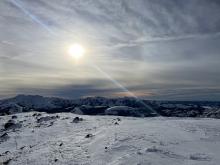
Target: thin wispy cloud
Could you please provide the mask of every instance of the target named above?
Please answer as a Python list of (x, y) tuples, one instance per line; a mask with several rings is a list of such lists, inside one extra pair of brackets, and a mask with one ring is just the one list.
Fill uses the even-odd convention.
[[(23, 93), (31, 93), (31, 89), (35, 89), (33, 93), (45, 95), (57, 95), (65, 97), (73, 97), (91, 95), (100, 95), (105, 93), (109, 96), (122, 95), (123, 91), (114, 85), (96, 70), (87, 65), (87, 61), (92, 61), (105, 71), (110, 77), (132, 92), (147, 98), (160, 99), (187, 99), (188, 97), (202, 99), (210, 99), (207, 94), (212, 95), (211, 99), (219, 100), (220, 96), (210, 87), (218, 88), (220, 71), (219, 65), (220, 39), (220, 3), (216, 0), (169, 0), (165, 1), (155, 0), (119, 0), (115, 1), (101, 0), (61, 0), (1, 0), (0, 6), (0, 82), (1, 97)], [(66, 47), (70, 44), (76, 42), (80, 43), (88, 49), (84, 63), (76, 66), (69, 58), (66, 52)], [(102, 84), (97, 84), (94, 79), (101, 80), (106, 79)], [(20, 83), (8, 83), (14, 78)], [(169, 91), (172, 85), (175, 89), (175, 93)], [(85, 83), (80, 87), (82, 79)], [(203, 87), (198, 91), (197, 86)], [(54, 79), (58, 75), (59, 79)], [(197, 95), (192, 94), (196, 91)]]

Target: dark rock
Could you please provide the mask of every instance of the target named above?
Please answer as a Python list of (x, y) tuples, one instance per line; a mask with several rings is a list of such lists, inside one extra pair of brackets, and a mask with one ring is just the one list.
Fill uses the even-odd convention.
[(76, 117), (75, 117), (72, 122), (73, 123), (77, 123), (84, 120), (82, 119), (84, 118)]
[(62, 120), (66, 120), (71, 118), (69, 117), (65, 117), (65, 118), (60, 119)]
[(50, 122), (50, 123), (47, 127), (53, 126), (54, 122)]
[(10, 151), (6, 151), (5, 154), (12, 153)]
[(26, 147), (24, 146), (20, 148), (22, 150)]
[(210, 161), (211, 159), (212, 158), (207, 155), (200, 153), (196, 153), (191, 155), (190, 156), (191, 161), (192, 160), (205, 161)]
[(78, 107), (76, 107), (70, 112), (81, 115), (103, 115), (105, 114), (105, 110), (109, 107), (105, 106), (94, 106), (86, 105), (82, 105)]
[(90, 138), (94, 136), (93, 134), (88, 134), (84, 137), (86, 138)]
[(56, 119), (56, 117), (54, 116), (45, 116), (47, 117), (42, 117), (38, 119), (37, 120), (38, 123), (44, 122)]
[(17, 119), (17, 117), (18, 116), (14, 115), (13, 114), (12, 119)]
[(147, 148), (146, 152), (162, 152), (162, 150), (157, 148), (154, 146), (150, 148)]
[(119, 123), (117, 122), (113, 123), (116, 125), (119, 125)]
[(5, 161), (4, 160), (3, 165), (8, 165), (12, 159), (9, 159)]
[(5, 130), (12, 129), (17, 129), (22, 127), (22, 124), (20, 123), (15, 123), (15, 121), (14, 120), (10, 120), (6, 123), (5, 124), (4, 126)]
[(41, 116), (41, 114), (39, 113), (35, 113), (31, 116), (36, 117), (34, 116), (38, 117), (36, 116)]
[(10, 137), (8, 134), (9, 133), (4, 133), (4, 134), (0, 136), (0, 143), (8, 140)]

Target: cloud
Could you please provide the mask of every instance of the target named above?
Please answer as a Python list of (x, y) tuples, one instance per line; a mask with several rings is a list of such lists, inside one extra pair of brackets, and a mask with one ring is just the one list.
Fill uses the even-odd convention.
[[(167, 1), (155, 0), (119, 0), (115, 1), (101, 0), (86, 0), (82, 1), (62, 0), (47, 1), (43, 0), (6, 0), (0, 2), (0, 80), (4, 80), (0, 85), (0, 92), (7, 96), (16, 93), (23, 92), (26, 85), (28, 89), (35, 89), (34, 93), (52, 94), (57, 95), (80, 96), (103, 93), (107, 95), (122, 95), (122, 91), (114, 91), (119, 88), (104, 75), (86, 62), (81, 66), (74, 65), (66, 55), (65, 49), (67, 45), (76, 42), (82, 43), (89, 50), (86, 57), (87, 61), (91, 61), (101, 68), (106, 74), (139, 96), (150, 93), (149, 97), (155, 98), (177, 98), (186, 99), (191, 97), (196, 87), (202, 86), (197, 95), (192, 97), (200, 99), (209, 99), (208, 94), (213, 95), (212, 99), (219, 98), (214, 89), (207, 92), (207, 89), (219, 87), (219, 79), (220, 69), (218, 65), (220, 48), (220, 3), (216, 0), (171, 0)], [(106, 79), (106, 83), (101, 83), (102, 89), (100, 90), (99, 83), (93, 81), (94, 79), (101, 80)], [(178, 88), (175, 93), (169, 92), (171, 86)], [(76, 94), (67, 93), (69, 89), (77, 90)], [(16, 79), (18, 83), (10, 83), (11, 79)], [(45, 93), (41, 90), (43, 85)], [(168, 92), (170, 96), (163, 93)], [(83, 81), (87, 83), (79, 84)], [(183, 89), (186, 85), (188, 89)]]

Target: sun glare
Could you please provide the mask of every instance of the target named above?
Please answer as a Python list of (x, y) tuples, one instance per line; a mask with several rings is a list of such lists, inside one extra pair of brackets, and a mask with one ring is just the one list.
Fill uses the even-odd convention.
[(69, 46), (68, 50), (68, 54), (75, 59), (79, 59), (83, 57), (85, 53), (85, 50), (83, 46), (79, 44), (74, 44), (70, 46)]

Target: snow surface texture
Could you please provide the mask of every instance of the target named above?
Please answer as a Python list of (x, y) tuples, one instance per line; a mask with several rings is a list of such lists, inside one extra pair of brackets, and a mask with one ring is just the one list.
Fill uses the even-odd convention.
[[(162, 117), (148, 118), (121, 117), (111, 116), (83, 116), (70, 113), (49, 114), (36, 112), (15, 114), (17, 117), (9, 115), (0, 117), (0, 163), (22, 165), (29, 164), (33, 165), (56, 164), (67, 164), (71, 165), (75, 164), (90, 165), (158, 165), (220, 165), (220, 120), (216, 119), (175, 118), (166, 118)], [(5, 129), (3, 125), (12, 119), (14, 124), (18, 123), (22, 124), (22, 127)]]

